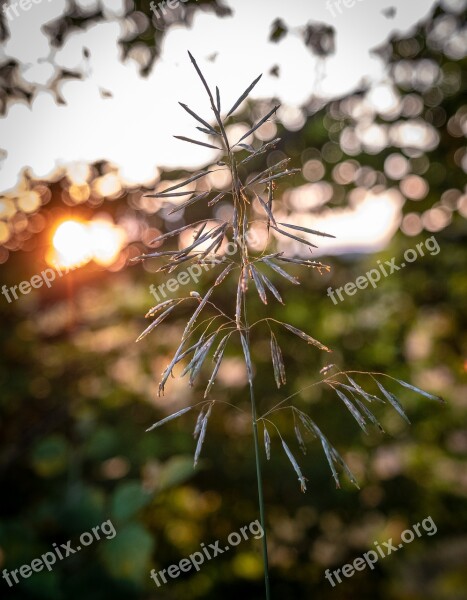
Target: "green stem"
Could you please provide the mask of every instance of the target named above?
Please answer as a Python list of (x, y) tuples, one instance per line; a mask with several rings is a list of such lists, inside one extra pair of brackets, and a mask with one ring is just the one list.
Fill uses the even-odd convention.
[[(260, 521), (263, 532), (262, 541), (262, 547), (266, 600), (271, 600), (269, 576), (269, 564), (268, 557), (264, 499), (263, 494), (262, 477), (257, 419), (257, 412), (252, 378), (249, 375), (249, 384), (252, 413), (252, 419), (254, 442), (259, 505)], [(245, 269), (248, 263), (248, 255), (246, 239), (247, 232), (244, 228), (243, 214), (238, 193), (238, 178), (235, 159), (230, 151), (229, 153), (232, 179), (234, 188), (234, 202), (238, 208), (238, 221), (237, 225), (239, 230), (241, 229), (242, 235), (239, 241), (241, 257), (241, 266)], [(250, 347), (250, 329), (247, 316), (246, 298), (244, 293), (243, 303), (244, 331), (248, 347)]]
[(264, 574), (266, 595), (266, 600), (270, 600), (270, 593), (269, 570), (268, 559), (267, 540), (265, 518), (265, 512), (263, 492), (262, 481), (262, 475), (260, 459), (259, 438), (258, 434), (257, 417), (256, 405), (252, 381), (250, 383), (250, 396), (252, 409), (253, 431), (255, 452), (258, 493), (260, 517), (261, 526), (263, 530), (262, 545), (264, 570)]

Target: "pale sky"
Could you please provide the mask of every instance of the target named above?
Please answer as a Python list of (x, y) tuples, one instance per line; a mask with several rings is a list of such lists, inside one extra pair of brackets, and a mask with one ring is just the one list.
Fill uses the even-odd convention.
[[(32, 103), (12, 101), (0, 122), (0, 193), (14, 190), (27, 167), (36, 178), (57, 178), (60, 168), (73, 164), (106, 160), (117, 168), (125, 184), (155, 184), (160, 169), (197, 168), (212, 161), (215, 155), (211, 150), (191, 147), (173, 138), (173, 134), (194, 135), (193, 122), (176, 103), (182, 100), (209, 119), (205, 93), (188, 59), (187, 48), (196, 57), (209, 82), (220, 87), (224, 108), (229, 108), (241, 91), (261, 72), (265, 75), (252, 93), (252, 99), (278, 98), (284, 107), (284, 118), (289, 114), (304, 118), (299, 109), (314, 96), (331, 99), (349, 94), (363, 83), (369, 87), (377, 87), (387, 80), (385, 63), (373, 50), (386, 42), (395, 33), (406, 35), (433, 10), (436, 0), (355, 0), (354, 6), (339, 10), (333, 0), (224, 0), (234, 13), (221, 19), (212, 12), (196, 11), (191, 28), (178, 24), (171, 26), (164, 39), (161, 54), (148, 76), (142, 77), (138, 62), (130, 59), (123, 62), (119, 42), (129, 30), (122, 17), (122, 0), (101, 0), (107, 20), (87, 24), (84, 29), (68, 32), (61, 47), (53, 50), (43, 26), (68, 12), (67, 0), (43, 0), (7, 22), (11, 35), (0, 50), (0, 64), (12, 58), (20, 64), (20, 77), (33, 93)], [(319, 59), (306, 47), (302, 34), (304, 27), (310, 23), (331, 25), (335, 30), (336, 52), (326, 60)], [(279, 18), (287, 25), (289, 33), (276, 44), (269, 41), (272, 23)], [(48, 87), (61, 68), (79, 73), (82, 79), (61, 80), (53, 92)], [(83, 11), (96, 6), (98, 0), (77, 0)], [(268, 74), (274, 65), (279, 65), (279, 77)], [(390, 16), (384, 14), (389, 6), (397, 10)], [(89, 53), (89, 60), (84, 57), (85, 48)], [(62, 101), (57, 104), (57, 91)]]

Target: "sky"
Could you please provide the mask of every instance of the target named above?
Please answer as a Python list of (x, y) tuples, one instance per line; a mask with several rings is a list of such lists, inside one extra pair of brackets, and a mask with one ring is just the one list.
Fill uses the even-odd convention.
[[(173, 138), (173, 134), (191, 134), (193, 123), (177, 103), (182, 100), (208, 119), (205, 94), (187, 56), (187, 48), (196, 57), (209, 82), (220, 87), (224, 107), (230, 106), (241, 91), (261, 72), (264, 76), (251, 95), (256, 100), (276, 98), (283, 104), (278, 116), (289, 129), (300, 128), (306, 117), (303, 107), (313, 98), (329, 100), (345, 96), (363, 85), (370, 89), (384, 89), (388, 79), (385, 63), (375, 51), (394, 34), (408, 35), (420, 20), (429, 16), (437, 2), (433, 0), (363, 0), (347, 1), (348, 7), (334, 0), (256, 0), (224, 0), (233, 13), (221, 19), (211, 11), (196, 11), (190, 27), (177, 23), (169, 27), (163, 41), (161, 53), (147, 75), (142, 75), (140, 59), (144, 61), (144, 48), (124, 60), (119, 42), (131, 36), (131, 22), (125, 16), (125, 2), (121, 0), (75, 0), (83, 14), (92, 13), (100, 3), (105, 19), (67, 33), (59, 47), (52, 47), (45, 27), (70, 11), (68, 0), (38, 0), (28, 11), (9, 12), (6, 23), (10, 33), (0, 50), (0, 65), (12, 60), (20, 64), (18, 82), (32, 93), (32, 102), (12, 100), (0, 120), (0, 193), (14, 193), (26, 169), (34, 178), (55, 180), (67, 169), (105, 160), (117, 170), (123, 186), (155, 185), (162, 169), (199, 168), (215, 159), (215, 152), (202, 148), (195, 150)], [(318, 57), (305, 45), (303, 33), (307, 24), (325, 24), (335, 29), (335, 52), (327, 58)], [(281, 18), (289, 32), (275, 44), (269, 40), (273, 22)], [(387, 235), (392, 235), (399, 213), (399, 201), (395, 199)], [(63, 70), (76, 74), (79, 78), (59, 77)], [(279, 66), (277, 77), (269, 73), (274, 66)]]

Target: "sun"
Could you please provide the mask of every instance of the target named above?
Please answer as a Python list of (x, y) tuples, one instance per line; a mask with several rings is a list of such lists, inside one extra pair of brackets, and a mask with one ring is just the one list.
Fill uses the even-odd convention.
[(125, 242), (125, 234), (121, 227), (116, 226), (111, 222), (105, 219), (97, 219), (87, 222), (72, 219), (61, 222), (52, 235), (53, 255), (52, 260), (60, 267), (74, 268), (85, 265), (92, 260), (98, 264), (105, 266), (111, 265), (118, 257), (121, 249)]

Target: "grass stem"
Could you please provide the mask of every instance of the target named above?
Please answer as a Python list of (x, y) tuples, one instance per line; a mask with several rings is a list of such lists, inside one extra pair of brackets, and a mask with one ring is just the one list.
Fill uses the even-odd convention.
[(251, 381), (250, 386), (250, 395), (252, 410), (252, 418), (254, 442), (258, 491), (260, 521), (264, 534), (262, 538), (262, 544), (266, 600), (271, 600), (270, 590), (268, 557), (265, 517), (265, 510), (263, 493), (262, 476), (260, 457), (259, 439), (257, 421), (257, 413), (253, 385)]

